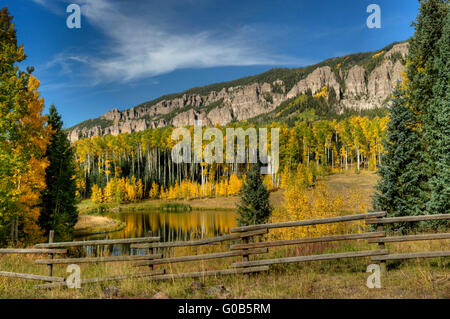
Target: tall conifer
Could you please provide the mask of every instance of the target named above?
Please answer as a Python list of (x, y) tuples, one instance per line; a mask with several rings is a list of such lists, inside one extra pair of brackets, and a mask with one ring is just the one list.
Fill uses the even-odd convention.
[(390, 120), (387, 125), (387, 130), (385, 144), (386, 155), (383, 158), (383, 165), (379, 168), (378, 173), (380, 176), (379, 184), (375, 188), (379, 191), (375, 194), (374, 201), (374, 207), (386, 211), (389, 217), (400, 216), (418, 215), (423, 214), (428, 197), (428, 192), (424, 191), (426, 187), (427, 177), (425, 166), (424, 154), (421, 147), (420, 134), (416, 127), (413, 125), (415, 120), (414, 114), (407, 105), (403, 89), (399, 88), (393, 94), (392, 104), (390, 108)]
[(402, 85), (394, 94), (388, 126), (386, 145), (387, 154), (379, 171), (381, 178), (377, 187), (379, 192), (374, 199), (374, 206), (387, 211), (389, 215), (394, 216), (444, 213), (449, 211), (449, 132), (450, 122), (449, 118), (448, 67), (448, 19), (449, 5), (447, 0), (422, 0), (415, 26), (414, 36), (409, 40), (409, 48), (406, 77)]
[(263, 183), (263, 180), (260, 174), (261, 165), (258, 163), (253, 164), (246, 177), (246, 181), (243, 186), (242, 190), (241, 201), (238, 207), (239, 218), (238, 221), (239, 225), (247, 225), (258, 224), (267, 222), (272, 211), (269, 200), (269, 193)]
[(429, 111), (426, 118), (425, 133), (426, 137), (429, 142), (429, 152), (431, 161), (433, 165), (433, 174), (430, 180), (431, 198), (427, 205), (428, 212), (432, 214), (442, 214), (450, 212), (450, 35), (450, 11), (447, 4), (447, 11), (441, 39), (438, 43), (439, 51), (439, 55), (435, 62), (434, 68), (437, 70), (437, 81), (433, 89), (433, 94), (434, 98), (431, 102)]
[(51, 143), (47, 149), (46, 156), (50, 163), (46, 170), (46, 183), (47, 187), (42, 193), (42, 208), (39, 223), (41, 227), (47, 233), (51, 230), (55, 230), (55, 234), (57, 238), (62, 240), (71, 238), (74, 226), (76, 224), (78, 217), (76, 206), (76, 192), (74, 152), (67, 137), (66, 133), (62, 130), (63, 122), (54, 105), (52, 105), (49, 110), (48, 125), (51, 126), (54, 132), (51, 138)]

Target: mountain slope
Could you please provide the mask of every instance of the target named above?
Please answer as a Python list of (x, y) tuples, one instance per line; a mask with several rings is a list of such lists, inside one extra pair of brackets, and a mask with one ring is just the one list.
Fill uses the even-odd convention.
[(308, 91), (314, 94), (325, 90), (327, 97), (333, 96), (333, 107), (337, 110), (348, 108), (359, 110), (376, 108), (384, 105), (404, 70), (405, 57), (408, 51), (406, 42), (392, 44), (378, 51), (354, 54), (330, 59), (308, 67), (291, 69), (273, 69), (261, 74), (230, 81), (190, 89), (180, 93), (166, 95), (121, 112), (116, 108), (95, 119), (88, 120), (68, 129), (70, 140), (74, 141), (81, 137), (131, 132), (171, 125), (175, 126), (192, 125), (195, 119), (202, 120), (204, 125), (225, 124), (230, 122), (250, 119), (273, 111), (284, 102)]

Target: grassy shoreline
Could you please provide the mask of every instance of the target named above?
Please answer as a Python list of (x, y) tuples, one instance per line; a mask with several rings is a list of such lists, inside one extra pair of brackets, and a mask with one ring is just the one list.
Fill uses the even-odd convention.
[[(89, 199), (81, 201), (78, 205), (80, 216), (87, 215), (98, 215), (109, 218), (103, 214), (108, 212), (119, 213), (123, 211), (131, 212), (135, 211), (138, 212), (148, 210), (160, 211), (160, 209), (166, 205), (172, 205), (189, 206), (191, 211), (235, 211), (240, 198), (239, 196), (230, 196), (226, 197), (197, 198), (189, 200), (184, 200), (180, 199), (174, 200), (150, 199), (146, 199), (139, 202), (125, 203), (105, 203), (100, 206)], [(371, 197), (373, 193), (373, 186), (376, 182), (377, 176), (374, 172), (363, 171), (359, 174), (349, 172), (334, 174), (325, 177), (324, 179), (331, 187), (344, 190), (353, 187), (357, 187), (361, 192), (367, 207), (371, 207)], [(102, 229), (104, 225), (92, 223), (89, 229), (85, 229), (81, 235), (88, 235), (96, 233), (117, 231), (123, 228), (118, 226), (114, 229)], [(275, 208), (280, 208), (284, 205), (283, 190), (270, 192), (270, 199), (271, 205)]]
[[(137, 210), (135, 211), (146, 210), (158, 210), (166, 204), (178, 204), (188, 206), (190, 206), (192, 211), (203, 211), (207, 210), (212, 211), (216, 210), (227, 211), (235, 211), (240, 198), (239, 196), (230, 196), (226, 197), (196, 198), (195, 199), (187, 200), (179, 199), (175, 200), (147, 199), (138, 202), (122, 203), (107, 203), (102, 205), (105, 211), (118, 212), (125, 210), (130, 211)], [(97, 214), (99, 205), (88, 199), (81, 201), (78, 205), (79, 214)], [(278, 190), (270, 193), (270, 198), (271, 202), (274, 207), (281, 207), (283, 203), (283, 190)]]
[[(420, 259), (388, 262), (389, 273), (381, 278), (382, 289), (369, 289), (366, 285), (367, 278), (370, 274), (366, 272), (367, 266), (373, 263), (369, 258), (356, 258), (298, 263), (271, 266), (268, 272), (244, 275), (221, 276), (192, 279), (181, 279), (161, 281), (152, 281), (147, 278), (131, 279), (86, 285), (79, 289), (60, 288), (49, 290), (38, 290), (33, 288), (38, 282), (10, 278), (0, 277), (0, 298), (111, 298), (103, 292), (106, 287), (115, 286), (120, 290), (117, 298), (151, 298), (156, 292), (163, 292), (174, 298), (356, 298), (450, 298), (449, 258)], [(268, 255), (252, 256), (251, 259), (274, 258), (337, 252), (374, 249), (374, 245), (362, 240), (336, 243), (326, 245), (304, 245), (270, 248)], [(324, 178), (329, 186), (344, 189), (356, 186), (369, 208), (373, 187), (376, 182), (376, 174), (369, 172), (358, 174), (335, 174)], [(132, 263), (122, 263), (115, 262), (99, 264), (81, 264), (82, 279), (146, 272), (148, 268), (133, 267)], [(164, 266), (156, 266), (155, 269), (165, 268), (168, 273), (195, 272), (217, 269), (230, 269), (233, 262), (242, 261), (241, 256), (222, 259), (172, 264)], [(48, 256), (8, 256), (0, 256), (0, 270), (46, 275), (47, 267), (33, 263), (36, 259)], [(450, 239), (422, 242), (387, 243), (385, 247), (394, 252), (437, 251), (449, 249)], [(180, 247), (170, 251), (170, 256), (181, 256), (203, 254), (229, 250), (229, 243), (221, 245), (212, 245), (186, 248)], [(234, 205), (238, 197), (189, 200), (197, 210), (203, 207), (210, 210), (215, 208), (223, 210)], [(141, 203), (128, 204), (111, 207), (114, 211), (147, 209), (160, 204), (161, 200), (148, 200)], [(271, 202), (274, 207), (281, 207), (283, 202), (283, 191), (271, 192)], [(208, 288), (222, 284), (227, 290), (226, 294), (215, 296), (208, 293)], [(82, 212), (81, 216), (104, 217), (98, 214), (88, 215), (92, 203), (85, 201), (80, 204)], [(54, 276), (67, 277), (65, 265), (55, 265)], [(192, 282), (202, 282), (205, 288), (192, 288)]]
[(125, 228), (126, 224), (120, 220), (105, 216), (99, 216), (83, 214), (79, 216), (79, 220), (75, 226), (74, 233), (75, 237), (87, 236), (89, 235), (104, 234), (119, 231)]
[[(256, 274), (206, 277), (193, 279), (189, 278), (160, 281), (153, 281), (148, 278), (130, 279), (83, 285), (81, 289), (56, 288), (49, 290), (40, 290), (33, 288), (38, 282), (26, 280), (0, 277), (0, 298), (112, 298), (104, 293), (105, 288), (115, 285), (120, 293), (114, 298), (150, 298), (158, 292), (164, 292), (172, 298), (182, 299), (199, 298), (322, 298), (450, 298), (449, 260), (445, 258), (410, 260), (388, 263), (389, 272), (381, 277), (382, 289), (370, 289), (366, 286), (367, 278), (370, 274), (366, 272), (367, 266), (372, 263), (369, 257), (350, 259), (306, 262), (271, 266), (269, 271)], [(92, 278), (134, 273), (147, 271), (146, 267), (139, 268), (133, 267), (131, 263), (121, 263), (116, 262), (103, 264), (81, 264), (81, 278)], [(155, 270), (164, 268), (170, 273), (201, 271), (216, 269), (229, 269), (232, 262), (240, 261), (239, 256), (225, 259), (174, 264), (163, 266), (156, 266)], [(37, 258), (47, 258), (43, 256), (5, 256), (0, 259), (1, 270), (46, 275), (46, 266), (33, 264)], [(389, 249), (406, 252), (413, 251), (440, 250), (448, 246), (449, 240), (403, 244), (396, 243), (388, 244)], [(350, 249), (371, 249), (366, 242), (358, 241), (322, 247), (312, 247), (316, 252), (307, 254), (338, 252)], [(193, 248), (178, 248), (172, 252), (173, 256), (207, 253), (226, 250), (226, 244)], [(269, 255), (251, 257), (257, 259), (299, 255), (298, 247), (271, 249)], [(208, 288), (220, 285), (225, 287), (227, 292), (222, 295), (212, 295), (208, 293)], [(57, 276), (67, 277), (66, 265), (56, 265), (53, 272)], [(204, 288), (193, 288), (192, 282), (201, 282)]]
[[(106, 211), (117, 212), (124, 210), (130, 211), (151, 210), (159, 210), (162, 205), (167, 204), (178, 204), (190, 206), (193, 211), (217, 210), (226, 211), (234, 211), (240, 199), (236, 194), (235, 196), (202, 198), (197, 198), (188, 200), (180, 199), (173, 200), (151, 199), (145, 199), (139, 202), (123, 203), (107, 203), (102, 205)], [(345, 189), (353, 187), (357, 187), (361, 194), (367, 207), (371, 208), (371, 201), (373, 194), (373, 186), (376, 184), (378, 177), (375, 172), (362, 170), (360, 174), (350, 172), (346, 172), (331, 174), (322, 179), (332, 188), (341, 189)], [(79, 214), (90, 214), (98, 209), (99, 205), (88, 199), (81, 201), (78, 205)], [(274, 208), (282, 207), (284, 202), (283, 194), (284, 190), (277, 190), (270, 193), (270, 202)]]

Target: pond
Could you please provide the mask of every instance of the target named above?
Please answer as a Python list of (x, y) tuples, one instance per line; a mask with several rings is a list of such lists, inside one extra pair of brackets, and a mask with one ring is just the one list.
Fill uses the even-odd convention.
[[(201, 211), (179, 212), (165, 212), (157, 210), (151, 210), (147, 211), (122, 211), (111, 216), (119, 219), (126, 224), (125, 228), (116, 232), (79, 237), (75, 240), (100, 239), (117, 239), (143, 237), (147, 236), (149, 230), (151, 230), (154, 236), (159, 236), (161, 242), (182, 241), (195, 240), (227, 234), (231, 228), (237, 225), (236, 219), (237, 215), (234, 211)], [(132, 254), (143, 253), (143, 250), (132, 250), (129, 245), (109, 245), (111, 246), (97, 247), (86, 247), (86, 254), (91, 255), (95, 254), (102, 255), (106, 253), (110, 255)], [(101, 252), (95, 251), (100, 248)]]

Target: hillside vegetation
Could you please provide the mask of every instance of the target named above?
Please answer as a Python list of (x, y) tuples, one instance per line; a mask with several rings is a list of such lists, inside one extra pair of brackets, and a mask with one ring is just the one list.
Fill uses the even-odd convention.
[[(345, 77), (350, 69), (355, 66), (362, 66), (368, 75), (385, 60), (384, 54), (401, 42), (394, 42), (379, 50), (370, 52), (358, 53), (339, 57), (331, 58), (310, 66), (295, 68), (275, 68), (263, 73), (234, 80), (196, 87), (177, 93), (167, 94), (153, 100), (142, 103), (132, 108), (137, 112), (141, 109), (148, 109), (164, 101), (166, 102), (182, 98), (185, 96), (207, 96), (214, 92), (218, 92), (232, 88), (249, 86), (253, 84), (257, 84), (272, 83), (272, 92), (266, 98), (269, 103), (274, 94), (283, 94), (290, 91), (296, 83), (304, 79), (315, 70), (322, 67), (330, 67), (343, 91), (345, 91)], [(145, 115), (138, 118), (155, 122), (163, 120), (163, 123), (169, 124), (176, 115), (192, 110), (207, 112), (213, 109), (225, 105), (223, 100), (212, 103), (207, 103), (203, 101), (200, 106), (187, 105), (160, 115), (153, 116)], [(96, 118), (84, 121), (66, 130), (70, 131), (97, 128), (104, 129), (114, 124), (113, 122), (104, 118)], [(342, 109), (332, 109), (335, 105), (336, 99), (332, 99), (327, 105), (330, 110), (324, 111), (322, 105), (311, 105), (307, 108), (315, 110), (317, 114), (323, 118), (336, 118), (341, 117)], [(394, 63), (400, 60), (404, 65), (405, 61), (400, 52), (395, 52), (388, 59)], [(278, 106), (276, 111), (271, 111), (267, 118), (270, 118), (293, 100), (291, 99)], [(347, 116), (351, 111), (351, 114), (365, 115), (365, 112), (358, 112), (361, 110), (349, 110), (344, 107), (344, 112)], [(285, 111), (282, 117), (278, 117), (281, 119), (290, 120)], [(385, 110), (375, 111), (376, 115), (385, 114)], [(256, 118), (255, 121), (259, 122), (261, 118)], [(279, 85), (279, 81), (282, 81), (283, 86)], [(247, 120), (253, 121), (251, 117)], [(368, 114), (374, 114), (369, 111)]]

